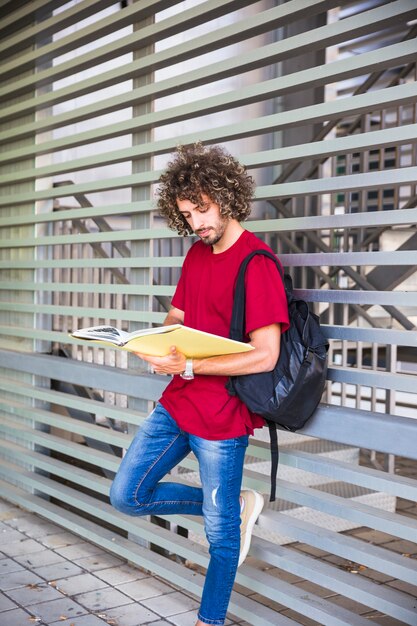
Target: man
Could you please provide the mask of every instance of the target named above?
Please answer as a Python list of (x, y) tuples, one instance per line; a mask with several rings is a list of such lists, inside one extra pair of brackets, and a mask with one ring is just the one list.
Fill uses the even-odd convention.
[[(259, 255), (250, 262), (246, 275), (246, 335), (255, 349), (245, 353), (189, 360), (173, 346), (169, 355), (160, 358), (137, 354), (151, 364), (155, 372), (173, 376), (155, 409), (139, 430), (121, 464), (111, 490), (111, 502), (116, 508), (130, 515), (187, 514), (203, 515), (206, 535), (209, 543), (210, 558), (196, 626), (207, 624), (223, 625), (237, 569), (247, 555), (253, 527), (263, 507), (263, 496), (251, 490), (241, 490), (244, 457), (249, 435), (264, 423), (262, 418), (250, 412), (236, 396), (229, 395), (225, 386), (229, 376), (273, 370), (279, 354), (280, 334), (288, 328), (288, 315), (285, 294), (278, 270), (270, 259)], [(170, 227), (182, 235), (195, 234), (199, 239), (190, 249), (183, 264), (182, 273), (165, 324), (181, 323), (194, 328), (227, 337), (231, 320), (234, 286), (240, 263), (253, 249), (270, 249), (240, 224), (249, 216), (254, 188), (253, 180), (233, 157), (218, 146), (206, 148), (197, 143), (194, 147), (179, 149), (160, 180), (158, 207)], [(172, 482), (159, 481), (192, 450), (199, 463), (201, 488)]]

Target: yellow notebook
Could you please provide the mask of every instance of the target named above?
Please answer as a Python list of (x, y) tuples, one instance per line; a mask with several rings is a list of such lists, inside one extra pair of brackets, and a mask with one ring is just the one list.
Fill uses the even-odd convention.
[(80, 329), (71, 333), (74, 338), (103, 345), (141, 353), (152, 356), (163, 356), (169, 354), (170, 347), (175, 345), (179, 351), (189, 358), (201, 358), (220, 355), (245, 352), (254, 349), (251, 345), (187, 327), (180, 324), (145, 329), (129, 333), (110, 326), (98, 326)]

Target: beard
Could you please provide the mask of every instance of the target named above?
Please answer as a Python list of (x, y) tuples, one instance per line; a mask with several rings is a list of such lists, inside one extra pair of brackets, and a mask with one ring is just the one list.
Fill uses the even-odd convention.
[(202, 242), (207, 245), (215, 245), (220, 241), (224, 234), (228, 222), (227, 218), (222, 218), (213, 226), (208, 227), (205, 229), (201, 229), (201, 233), (206, 230), (210, 230), (209, 234), (202, 236), (199, 234), (199, 230), (194, 233), (199, 236)]

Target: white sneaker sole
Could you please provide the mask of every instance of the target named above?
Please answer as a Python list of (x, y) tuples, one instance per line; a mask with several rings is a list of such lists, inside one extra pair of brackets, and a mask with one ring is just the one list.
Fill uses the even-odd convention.
[(253, 493), (255, 497), (255, 504), (252, 512), (249, 518), (247, 523), (245, 536), (243, 545), (241, 545), (238, 567), (243, 563), (248, 553), (250, 546), (253, 528), (264, 506), (264, 499), (261, 494), (253, 490), (247, 489), (243, 491), (249, 491)]

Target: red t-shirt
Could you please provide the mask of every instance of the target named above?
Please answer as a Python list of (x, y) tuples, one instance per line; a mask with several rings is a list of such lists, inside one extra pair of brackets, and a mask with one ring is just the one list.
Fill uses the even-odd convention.
[[(211, 247), (198, 240), (190, 249), (185, 259), (180, 279), (171, 304), (185, 313), (184, 325), (228, 338), (232, 311), (235, 281), (241, 261), (254, 249), (271, 249), (249, 231), (244, 231), (236, 243), (222, 253), (214, 254)], [(209, 440), (217, 440), (233, 438), (253, 433), (253, 429), (264, 425), (264, 419), (253, 413), (235, 396), (231, 396), (225, 388), (228, 376), (195, 375), (194, 380), (186, 381), (176, 374), (165, 390), (160, 401), (182, 430)], [(278, 269), (271, 259), (261, 256), (252, 258), (246, 272), (246, 333), (274, 323), (281, 323), (282, 333), (288, 328), (288, 311), (285, 293)]]

